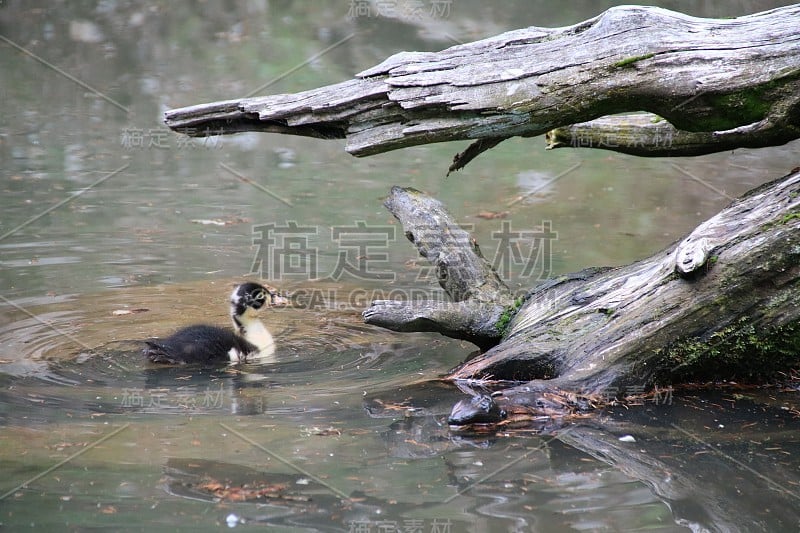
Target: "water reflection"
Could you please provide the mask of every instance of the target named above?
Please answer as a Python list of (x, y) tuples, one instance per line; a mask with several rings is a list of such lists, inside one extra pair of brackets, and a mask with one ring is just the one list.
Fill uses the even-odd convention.
[[(717, 408), (742, 398), (692, 400), (685, 409), (660, 412), (645, 424), (638, 410), (611, 414), (638, 442), (628, 450), (607, 431), (552, 424), (507, 434), (467, 435), (452, 433), (443, 420), (463, 393), (435, 379), (470, 354), (474, 347), (430, 335), (401, 335), (364, 327), (357, 312), (376, 291), (431, 294), (437, 288), (400, 235), (386, 247), (386, 270), (398, 273), (392, 283), (353, 279), (298, 297), (317, 282), (306, 279), (274, 283), (298, 294), (297, 307), (276, 314), (272, 328), (280, 342), (277, 362), (212, 369), (151, 367), (142, 360), (137, 342), (197, 321), (228, 324), (224, 299), (254, 261), (255, 226), (293, 222), (327, 236), (334, 226), (393, 223), (380, 204), (392, 184), (421, 188), (443, 200), (460, 221), (469, 224), (487, 256), (496, 250), (501, 221), (480, 215), (503, 212), (515, 229), (530, 230), (552, 220), (554, 232), (552, 274), (632, 261), (653, 253), (729, 202), (662, 162), (604, 153), (543, 150), (536, 139), (511, 139), (445, 181), (446, 163), (464, 146), (434, 145), (357, 160), (343, 153), (341, 142), (250, 134), (195, 143), (167, 131), (162, 122), (164, 109), (256, 93), (293, 92), (344, 80), (400, 50), (432, 50), (527, 25), (561, 26), (591, 17), (614, 2), (529, 3), (451, 2), (449, 17), (347, 16), (353, 2), (250, 2), (239, 4), (160, 2), (4, 3), (0, 9), (0, 85), (2, 193), (0, 197), (0, 469), (4, 474), (0, 523), (12, 527), (120, 527), (212, 528), (253, 523), (332, 530), (386, 526), (467, 530), (679, 530), (708, 528), (787, 530), (796, 525), (797, 445), (795, 392), (755, 398), (737, 419)], [(792, 146), (673, 160), (728, 195), (737, 195), (797, 165)], [(303, 486), (313, 501), (232, 501), (196, 485), (213, 479), (233, 486), (257, 482)], [(673, 1), (656, 4), (702, 16), (734, 16), (782, 4), (768, 1), (724, 3)], [(224, 428), (221, 423), (334, 485), (352, 501), (300, 481), (304, 476)], [(329, 240), (317, 244), (322, 272), (332, 271), (340, 250)], [(506, 280), (517, 291), (537, 283), (519, 265)], [(577, 169), (535, 194), (546, 176), (555, 177), (579, 163)], [(674, 423), (722, 450), (725, 456), (673, 428)], [(50, 474), (25, 482), (65, 461)], [(112, 171), (125, 169), (87, 190)], [(513, 202), (525, 194), (536, 202)]]
[[(322, 530), (409, 520), (491, 529), (493, 522), (517, 529), (537, 528), (545, 521), (549, 528), (631, 529), (647, 527), (668, 531), (738, 525), (747, 516), (757, 515), (767, 530), (797, 521), (794, 490), (798, 443), (794, 429), (798, 405), (754, 391), (735, 389), (717, 398), (675, 393), (675, 404), (611, 410), (594, 422), (549, 419), (491, 434), (455, 433), (445, 423), (451, 407), (465, 392), (435, 379), (443, 370), (463, 359), (470, 349), (453, 341), (388, 333), (361, 325), (352, 311), (288, 309), (274, 319), (279, 347), (274, 362), (206, 368), (156, 366), (144, 361), (138, 333), (172, 326), (158, 322), (193, 321), (216, 295), (199, 296), (190, 285), (129, 290), (127, 301), (146, 311), (114, 315), (120, 304), (117, 294), (104, 293), (25, 304), (36, 316), (17, 318), (4, 332), (4, 339), (17, 337), (24, 361), (37, 363), (36, 372), (2, 375), (0, 422), (6, 428), (4, 464), (12, 479), (21, 480), (49, 464), (116, 431), (120, 432), (64, 466), (57, 477), (36, 480), (36, 492), (18, 488), (8, 494), (21, 517), (32, 516), (34, 507), (57, 504), (85, 520), (88, 500), (115, 493), (107, 510), (143, 523), (130, 499), (158, 506), (164, 486), (171, 499), (157, 514), (178, 508), (201, 522), (209, 504), (219, 521), (234, 511), (240, 522), (311, 527)], [(307, 483), (292, 465), (333, 483), (347, 498)], [(96, 473), (94, 486), (63, 484), (87, 469)], [(747, 494), (747, 505), (730, 506), (732, 487)], [(122, 456), (132, 470), (107, 469), (103, 463), (117, 464)], [(174, 317), (175, 301), (190, 312)], [(634, 435), (634, 444), (617, 438), (622, 435)], [(719, 475), (728, 476), (732, 484), (719, 484)], [(153, 482), (164, 471), (166, 485)], [(227, 293), (231, 282), (215, 289)]]

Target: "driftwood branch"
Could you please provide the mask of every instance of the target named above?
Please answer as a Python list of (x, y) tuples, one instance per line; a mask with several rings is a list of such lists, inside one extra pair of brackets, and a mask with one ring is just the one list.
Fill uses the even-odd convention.
[(771, 117), (750, 128), (738, 128), (724, 132), (720, 131), (692, 131), (680, 130), (659, 116), (648, 113), (631, 115), (616, 115), (600, 118), (587, 122), (556, 128), (545, 134), (546, 149), (563, 148), (598, 148), (637, 156), (657, 157), (695, 156), (739, 148), (758, 148), (783, 144), (791, 139), (784, 134), (800, 125), (800, 118), (778, 113), (773, 120), (786, 123), (777, 129)]
[[(732, 326), (747, 330), (747, 325), (779, 327), (800, 320), (800, 172), (796, 172), (749, 193), (701, 225), (674, 246), (628, 266), (552, 281), (550, 286), (537, 290), (520, 309), (501, 345), (468, 362), (451, 375), (451, 379), (471, 379), (489, 376), (503, 376), (507, 379), (527, 380), (559, 377), (588, 393), (600, 393), (605, 387), (638, 384), (651, 385), (656, 378), (668, 379), (702, 361), (692, 361), (677, 348), (681, 340), (705, 339)], [(736, 369), (729, 367), (708, 370), (732, 378)], [(745, 361), (747, 366), (757, 366), (763, 362)]]
[(448, 376), (449, 380), (473, 382), (507, 380), (525, 383), (499, 392), (488, 404), (473, 400), (455, 406), (451, 421), (461, 425), (490, 412), (523, 413), (550, 405), (554, 393), (580, 407), (580, 397), (588, 404), (630, 389), (649, 390), (659, 383), (723, 379), (756, 380), (785, 375), (800, 365), (800, 168), (791, 174), (755, 189), (701, 225), (680, 242), (644, 260), (623, 267), (582, 273), (552, 280), (532, 294), (512, 320), (501, 344), (461, 365)]
[(365, 322), (397, 331), (435, 331), (451, 337), (467, 340), (485, 349), (498, 343), (502, 335), (502, 329), (498, 325), (502, 315), (513, 302), (511, 292), (481, 253), (479, 246), (469, 233), (460, 227), (442, 203), (412, 188), (393, 187), (384, 205), (402, 224), (405, 235), (417, 248), (421, 256), (429, 260), (435, 269), (437, 280), (452, 302), (421, 302), (375, 301), (363, 314)]
[[(172, 129), (194, 136), (261, 131), (325, 138), (346, 138), (348, 152), (360, 157), (415, 145), (463, 139), (478, 141), (456, 157), (450, 170), (457, 170), (480, 153), (513, 136), (531, 136), (622, 112), (648, 111), (666, 119), (671, 126), (672, 143), (640, 148), (638, 143), (652, 133), (652, 128), (628, 119), (603, 122), (599, 140), (593, 131), (584, 141), (595, 140), (639, 155), (684, 155), (783, 144), (800, 136), (800, 4), (729, 20), (701, 19), (654, 7), (621, 6), (573, 26), (554, 29), (530, 27), (433, 53), (400, 53), (342, 83), (298, 93), (216, 102), (167, 111), (166, 123)], [(555, 130), (551, 146), (564, 145), (564, 139), (586, 134), (586, 124), (575, 130)]]
[(505, 304), (510, 303), (511, 293), (487, 260), (483, 257), (477, 242), (468, 232), (461, 228), (443, 204), (439, 201), (413, 188), (404, 188), (395, 186), (391, 189), (390, 194), (384, 205), (402, 224), (405, 235), (417, 248), (421, 256), (429, 260), (435, 268), (437, 280), (441, 286), (453, 300), (458, 302), (468, 300)]
[(413, 189), (394, 188), (386, 205), (403, 224), (406, 235), (435, 266), (441, 284), (456, 303), (376, 301), (364, 313), (366, 322), (399, 331), (433, 331), (472, 341), (486, 351), (456, 368), (444, 379), (479, 386), (503, 388), (494, 398), (479, 397), (457, 404), (449, 420), (455, 424), (482, 422), (507, 415), (523, 416), (538, 409), (557, 409), (568, 405), (585, 407), (609, 397), (609, 391), (648, 390), (659, 384), (702, 379), (761, 379), (792, 370), (800, 361), (800, 168), (788, 175), (753, 190), (702, 224), (676, 244), (644, 260), (619, 268), (594, 268), (549, 280), (530, 291), (519, 307), (483, 257), (473, 239), (457, 225), (441, 203)]

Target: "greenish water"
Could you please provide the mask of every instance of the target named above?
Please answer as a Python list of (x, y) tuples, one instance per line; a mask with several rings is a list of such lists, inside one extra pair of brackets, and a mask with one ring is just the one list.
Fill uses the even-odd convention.
[[(475, 351), (471, 345), (425, 334), (397, 334), (362, 325), (359, 311), (374, 297), (442, 297), (430, 273), (380, 203), (392, 185), (413, 186), (440, 198), (473, 233), (511, 287), (521, 291), (548, 276), (592, 266), (625, 264), (658, 251), (747, 190), (797, 166), (797, 145), (692, 158), (645, 160), (600, 151), (544, 150), (544, 139), (510, 139), (445, 180), (446, 166), (465, 143), (437, 144), (357, 160), (343, 152), (343, 143), (264, 134), (190, 140), (172, 134), (161, 123), (164, 109), (246, 95), (291, 92), (339, 82), (401, 50), (434, 50), (527, 25), (560, 26), (591, 17), (613, 3), (504, 3), (503, 8), (456, 0), (444, 11), (404, 21), (354, 12), (360, 2), (250, 2), (232, 7), (216, 3), (166, 2), (143, 6), (105, 2), (0, 4), (0, 112), (0, 472), (0, 524), (11, 529), (203, 529), (272, 527), (330, 530), (504, 531), (750, 529), (738, 519), (749, 515), (756, 530), (796, 530), (800, 476), (797, 391), (676, 393), (675, 403), (608, 413), (621, 430), (603, 445), (582, 425), (493, 436), (459, 436), (443, 423), (452, 405), (466, 393), (435, 380)], [(292, 305), (266, 317), (279, 346), (275, 362), (212, 370), (154, 368), (141, 361), (138, 341), (198, 321), (226, 324), (226, 298), (235, 282), (260, 276), (292, 296)], [(601, 450), (634, 432), (639, 446), (670, 479), (708, 479), (700, 496), (677, 481), (672, 492)], [(662, 6), (704, 16), (731, 16), (774, 7), (781, 2), (665, 2)], [(253, 491), (276, 484), (289, 489), (290, 496), (236, 501), (229, 490), (247, 485)], [(544, 223), (552, 229), (544, 256), (534, 245)], [(503, 241), (502, 232), (527, 231), (528, 239)]]

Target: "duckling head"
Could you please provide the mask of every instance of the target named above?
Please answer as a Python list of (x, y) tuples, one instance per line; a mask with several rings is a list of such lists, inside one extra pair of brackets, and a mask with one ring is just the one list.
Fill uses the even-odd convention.
[(278, 294), (276, 290), (252, 282), (248, 282), (237, 286), (233, 291), (230, 298), (231, 308), (231, 313), (234, 318), (246, 319), (255, 318), (259, 311), (266, 307), (288, 304), (288, 300)]
[[(258, 357), (266, 357), (272, 355), (275, 349), (274, 339), (262, 322), (258, 318), (258, 313), (263, 309), (269, 307), (288, 304), (288, 300), (278, 294), (275, 289), (251, 282), (247, 282), (236, 287), (231, 294), (231, 317), (237, 333), (258, 349)], [(242, 360), (241, 354), (228, 353), (231, 360)]]

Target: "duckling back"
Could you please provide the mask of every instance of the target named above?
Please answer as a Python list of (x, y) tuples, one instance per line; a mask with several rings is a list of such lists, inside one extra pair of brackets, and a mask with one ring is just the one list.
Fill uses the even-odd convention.
[(152, 362), (174, 364), (209, 364), (245, 360), (247, 356), (258, 352), (259, 348), (244, 338), (227, 329), (208, 325), (195, 325), (180, 330), (167, 338), (147, 340), (143, 352)]

